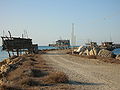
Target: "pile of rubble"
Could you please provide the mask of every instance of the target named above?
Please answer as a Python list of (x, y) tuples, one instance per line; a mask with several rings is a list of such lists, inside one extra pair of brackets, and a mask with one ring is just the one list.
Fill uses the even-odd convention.
[(116, 56), (113, 52), (106, 49), (101, 49), (100, 47), (96, 46), (91, 46), (93, 47), (89, 46), (81, 46), (77, 49), (74, 49), (73, 53), (76, 54), (83, 56), (95, 56), (109, 58), (115, 58), (119, 60), (120, 60), (120, 55), (118, 55)]
[(1, 86), (2, 82), (6, 82), (4, 81), (6, 76), (7, 76), (8, 73), (12, 71), (18, 67), (19, 67), (19, 64), (20, 66), (22, 62), (25, 61), (25, 58), (20, 56), (21, 57), (14, 56), (11, 58), (5, 59), (1, 62), (0, 63), (0, 84)]

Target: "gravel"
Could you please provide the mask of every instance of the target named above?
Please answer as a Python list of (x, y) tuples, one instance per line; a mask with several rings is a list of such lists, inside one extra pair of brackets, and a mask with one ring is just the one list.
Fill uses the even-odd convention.
[(66, 54), (64, 50), (59, 50), (57, 51), (50, 51), (43, 55), (42, 54), (42, 58), (46, 60), (48, 64), (54, 68), (54, 69), (58, 71), (58, 70), (63, 72), (67, 74), (69, 77), (69, 85), (76, 89), (77, 90), (120, 90), (120, 64), (115, 64), (107, 63), (100, 61), (97, 59), (89, 59), (73, 56)]

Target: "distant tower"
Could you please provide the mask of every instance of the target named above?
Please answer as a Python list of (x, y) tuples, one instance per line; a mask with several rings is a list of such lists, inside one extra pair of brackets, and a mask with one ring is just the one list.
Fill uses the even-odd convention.
[(74, 23), (72, 23), (72, 27), (71, 40), (71, 46), (76, 46), (76, 36), (74, 34)]
[(110, 42), (112, 42), (112, 37), (110, 32)]

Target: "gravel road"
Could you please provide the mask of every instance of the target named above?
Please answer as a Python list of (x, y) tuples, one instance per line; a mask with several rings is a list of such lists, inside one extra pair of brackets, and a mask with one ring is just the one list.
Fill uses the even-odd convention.
[(65, 51), (61, 50), (57, 51), (50, 51), (43, 55), (42, 54), (43, 59), (45, 59), (49, 65), (53, 67), (56, 70), (58, 70), (66, 73), (69, 77), (70, 83), (68, 84), (76, 89), (74, 90), (120, 90), (120, 64), (112, 64), (103, 62), (96, 59), (87, 59), (78, 57), (65, 54)]

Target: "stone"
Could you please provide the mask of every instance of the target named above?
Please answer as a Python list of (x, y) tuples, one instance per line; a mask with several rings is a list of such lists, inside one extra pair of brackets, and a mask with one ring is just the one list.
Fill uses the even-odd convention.
[(94, 51), (93, 50), (92, 48), (89, 53), (89, 55), (95, 55)]
[(10, 59), (6, 59), (4, 60), (6, 64), (9, 64), (10, 63)]
[(117, 58), (115, 59), (120, 60), (120, 54), (115, 57)]
[(89, 50), (87, 49), (85, 50), (80, 52), (79, 55), (85, 56), (89, 55)]
[(2, 65), (0, 69), (1, 72), (6, 72), (10, 70), (10, 66), (8, 65)]
[(0, 85), (3, 85), (4, 82), (1, 80), (0, 81)]
[(0, 67), (3, 65), (8, 64), (12, 61), (9, 59), (5, 59), (1, 62), (0, 63)]
[(0, 68), (3, 64), (4, 66), (4, 62), (0, 62)]
[(86, 47), (84, 46), (80, 46), (79, 48), (74, 50), (74, 52), (78, 52), (85, 51)]
[(78, 54), (81, 55), (85, 52), (82, 51)]
[(96, 55), (94, 56), (98, 55), (99, 49), (100, 48), (95, 48), (94, 46), (94, 48), (90, 50), (89, 54), (92, 55)]
[(112, 52), (108, 50), (103, 49), (99, 51), (98, 56), (103, 57), (112, 58), (113, 57), (113, 53)]
[(89, 50), (87, 49), (85, 50), (83, 55), (85, 55), (89, 56)]

